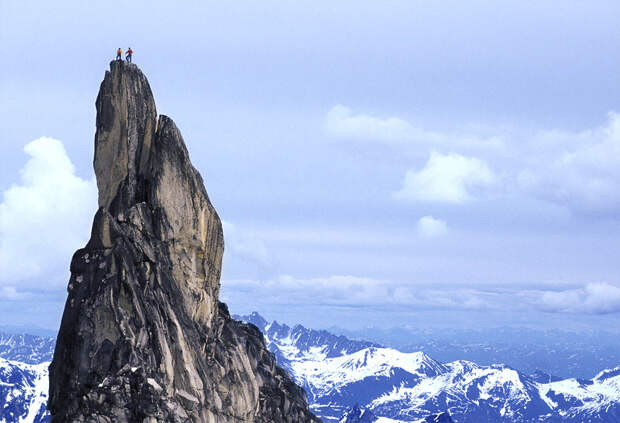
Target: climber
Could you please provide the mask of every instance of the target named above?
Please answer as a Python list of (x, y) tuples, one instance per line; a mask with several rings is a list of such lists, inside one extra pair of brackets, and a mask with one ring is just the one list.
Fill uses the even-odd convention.
[(133, 52), (131, 48), (132, 47), (129, 47), (126, 53), (126, 61), (128, 62), (132, 62), (132, 56)]
[(117, 54), (116, 59), (117, 61), (121, 61), (122, 59), (122, 49), (120, 48), (117, 49)]

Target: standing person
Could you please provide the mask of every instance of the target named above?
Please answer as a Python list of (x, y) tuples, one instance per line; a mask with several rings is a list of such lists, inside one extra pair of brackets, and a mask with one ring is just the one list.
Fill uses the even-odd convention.
[(127, 62), (132, 62), (132, 56), (133, 52), (131, 48), (132, 47), (129, 47), (126, 54), (126, 58)]
[(116, 60), (118, 61), (122, 61), (122, 49), (120, 48), (117, 49), (117, 53)]

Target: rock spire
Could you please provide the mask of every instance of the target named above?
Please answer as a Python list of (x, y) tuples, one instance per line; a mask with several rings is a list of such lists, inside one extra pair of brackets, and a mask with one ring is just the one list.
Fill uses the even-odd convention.
[(171, 118), (157, 114), (152, 93), (146, 78), (135, 64), (113, 61), (105, 75), (96, 102), (97, 115), (94, 165), (99, 192), (99, 209), (95, 216), (90, 241), (73, 256), (67, 299), (50, 373), (50, 408), (53, 422), (210, 422), (319, 422), (308, 409), (305, 394), (276, 363), (257, 328), (231, 319), (226, 306), (218, 301), (221, 266), (224, 243), (221, 222), (207, 195), (201, 176), (192, 165), (181, 134)]

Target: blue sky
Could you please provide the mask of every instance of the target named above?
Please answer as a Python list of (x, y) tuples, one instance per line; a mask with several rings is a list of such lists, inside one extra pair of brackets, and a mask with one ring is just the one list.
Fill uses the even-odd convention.
[(397, 326), (407, 324), (437, 327), (518, 325), (544, 327), (617, 329), (620, 312), (619, 240), (620, 230), (620, 34), (620, 4), (615, 1), (523, 1), (247, 2), (16, 2), (2, 1), (0, 17), (2, 72), (0, 83), (0, 192), (0, 324), (24, 324), (55, 328), (62, 312), (71, 254), (86, 242), (96, 203), (92, 166), (95, 100), (100, 82), (117, 47), (133, 47), (134, 59), (150, 80), (159, 112), (171, 116), (181, 129), (194, 162), (203, 175), (212, 200), (225, 222), (226, 252), (221, 296), (236, 314), (258, 309), (265, 317), (314, 326)]

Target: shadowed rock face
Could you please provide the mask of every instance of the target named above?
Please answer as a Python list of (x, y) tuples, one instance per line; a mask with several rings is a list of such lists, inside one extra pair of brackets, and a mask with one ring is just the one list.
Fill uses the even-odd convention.
[(305, 394), (275, 362), (273, 355), (266, 350), (261, 333), (255, 327), (231, 319), (225, 305), (218, 301), (222, 257), (224, 246), (221, 222), (207, 195), (202, 179), (191, 163), (181, 134), (171, 119), (163, 115), (158, 117), (148, 81), (136, 65), (112, 61), (97, 98), (97, 123), (94, 164), (99, 191), (99, 209), (95, 217), (90, 242), (73, 256), (67, 299), (50, 374), (50, 409), (54, 422), (318, 422), (308, 409)]

